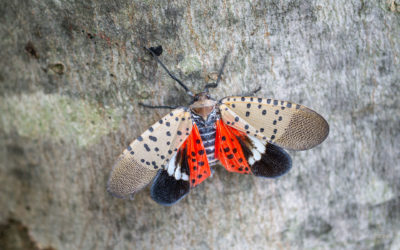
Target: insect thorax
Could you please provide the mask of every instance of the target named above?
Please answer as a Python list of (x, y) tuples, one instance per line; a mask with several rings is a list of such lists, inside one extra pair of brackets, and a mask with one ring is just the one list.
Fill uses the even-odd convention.
[(216, 108), (214, 108), (210, 113), (205, 121), (200, 115), (199, 115), (193, 112), (191, 112), (193, 122), (197, 125), (203, 143), (206, 151), (208, 161), (210, 166), (216, 164), (217, 160), (218, 161), (215, 157), (215, 144), (216, 126), (216, 122), (220, 117), (219, 113), (218, 113)]

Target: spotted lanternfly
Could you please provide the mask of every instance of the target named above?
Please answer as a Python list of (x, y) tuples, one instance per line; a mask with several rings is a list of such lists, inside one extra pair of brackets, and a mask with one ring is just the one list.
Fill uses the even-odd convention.
[(172, 78), (178, 82), (193, 99), (189, 107), (153, 106), (142, 104), (142, 106), (154, 108), (169, 108), (174, 109), (158, 121), (128, 146), (119, 158), (113, 169), (108, 184), (108, 191), (114, 195), (122, 198), (127, 197), (139, 191), (154, 179), (151, 189), (151, 197), (158, 203), (164, 205), (172, 205), (188, 194), (190, 190), (200, 184), (212, 174), (210, 166), (220, 163), (228, 171), (270, 178), (278, 177), (289, 171), (292, 165), (291, 157), (282, 148), (293, 150), (304, 150), (312, 148), (324, 141), (329, 132), (329, 126), (324, 118), (312, 110), (304, 106), (290, 102), (264, 98), (236, 96), (226, 97), (217, 102), (209, 96), (209, 89), (218, 86), (226, 60), (226, 56), (215, 83), (207, 84), (204, 91), (194, 95), (181, 81), (171, 74), (158, 58), (153, 49), (147, 49)]

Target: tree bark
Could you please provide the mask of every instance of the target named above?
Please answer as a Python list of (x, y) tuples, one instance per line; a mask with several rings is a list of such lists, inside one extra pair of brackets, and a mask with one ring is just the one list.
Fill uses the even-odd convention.
[[(363, 0), (310, 1), (290, 0), (246, 1), (138, 1), (116, 0), (79, 1), (55, 0), (35, 1), (16, 0), (0, 2), (0, 246), (10, 249), (219, 249), (400, 249), (400, 66), (400, 2), (396, 0), (367, 1)], [(293, 159), (293, 168), (288, 174), (276, 180), (264, 179), (231, 173), (218, 166), (214, 175), (197, 187), (181, 202), (171, 207), (163, 207), (151, 201), (148, 187), (136, 195), (133, 201), (114, 198), (106, 192), (106, 183), (114, 162), (126, 146), (168, 111), (148, 109), (138, 106), (139, 102), (157, 105), (186, 105), (191, 101), (179, 85), (171, 79), (142, 47), (163, 45), (164, 51), (160, 58), (193, 92), (200, 92), (218, 70), (227, 51), (231, 51), (220, 86), (210, 93), (215, 99), (248, 92), (262, 86), (258, 96), (287, 100), (307, 106), (324, 116), (330, 124), (330, 135), (324, 143), (308, 152), (290, 152)]]

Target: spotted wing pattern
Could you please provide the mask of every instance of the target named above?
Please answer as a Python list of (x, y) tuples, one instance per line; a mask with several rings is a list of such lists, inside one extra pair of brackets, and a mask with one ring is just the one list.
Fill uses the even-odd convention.
[(107, 190), (115, 196), (123, 198), (141, 189), (149, 183), (156, 175), (158, 170), (166, 167), (169, 160), (173, 155), (181, 146), (192, 131), (191, 113), (185, 108), (177, 108), (154, 124), (127, 147), (120, 156), (115, 164), (109, 180)]
[(242, 150), (242, 146), (240, 143), (240, 138), (245, 136), (243, 133), (235, 129), (224, 124), (222, 120), (218, 120), (216, 123), (215, 156), (227, 170), (231, 172), (236, 172), (244, 174), (252, 173), (246, 159), (244, 155)]
[(193, 126), (192, 132), (186, 141), (186, 145), (184, 145), (186, 149), (187, 154), (187, 158), (189, 166), (190, 176), (189, 178), (191, 187), (195, 187), (202, 182), (211, 175), (211, 171), (209, 165), (205, 150), (199, 131), (195, 123)]
[(224, 167), (229, 171), (245, 174), (253, 174), (256, 176), (271, 178), (279, 177), (287, 172), (291, 169), (292, 163), (290, 156), (281, 148), (275, 145), (268, 143), (253, 136), (250, 136), (223, 123), (223, 121), (219, 120), (216, 125), (217, 130), (216, 137), (216, 156)]
[(228, 97), (221, 100), (220, 111), (222, 120), (228, 125), (249, 135), (274, 144), (287, 149), (298, 150), (305, 150), (313, 147), (325, 140), (329, 132), (329, 126), (325, 119), (321, 116), (307, 107), (289, 102), (276, 100), (253, 97)]

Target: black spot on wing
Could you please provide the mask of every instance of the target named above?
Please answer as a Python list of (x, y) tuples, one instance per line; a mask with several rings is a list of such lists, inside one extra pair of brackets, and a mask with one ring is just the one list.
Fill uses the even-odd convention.
[(269, 178), (275, 178), (280, 176), (286, 173), (291, 169), (292, 163), (291, 158), (287, 152), (281, 148), (272, 144), (267, 144), (266, 149), (262, 156), (261, 160), (255, 162), (251, 168), (252, 173), (256, 176), (264, 177)]

